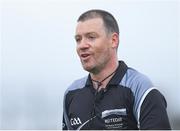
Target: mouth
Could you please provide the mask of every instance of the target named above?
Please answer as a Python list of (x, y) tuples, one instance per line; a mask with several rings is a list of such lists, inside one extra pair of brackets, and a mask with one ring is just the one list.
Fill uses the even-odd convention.
[(90, 56), (90, 54), (86, 53), (82, 54), (80, 56), (82, 60), (87, 60)]

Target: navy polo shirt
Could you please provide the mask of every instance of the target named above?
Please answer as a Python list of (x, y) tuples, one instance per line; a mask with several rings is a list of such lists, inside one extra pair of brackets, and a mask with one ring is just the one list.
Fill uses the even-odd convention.
[(70, 85), (66, 91), (64, 96), (63, 113), (63, 129), (68, 130), (82, 130), (86, 129), (91, 130), (97, 130), (99, 129), (104, 130), (108, 129), (110, 130), (133, 129), (170, 129), (170, 126), (166, 110), (167, 105), (164, 96), (156, 89), (154, 87), (150, 80), (144, 75), (133, 69), (128, 67), (123, 61), (119, 61), (119, 65), (114, 75), (109, 82), (106, 87), (98, 92), (94, 89), (90, 75), (77, 80)]

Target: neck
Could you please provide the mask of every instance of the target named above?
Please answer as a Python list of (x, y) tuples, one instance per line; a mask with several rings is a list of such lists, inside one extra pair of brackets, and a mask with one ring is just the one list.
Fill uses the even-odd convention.
[[(99, 88), (105, 88), (108, 83), (115, 73), (116, 68), (117, 70), (118, 65), (118, 61), (114, 61), (116, 62), (109, 63), (98, 73), (96, 74), (90, 73), (91, 77), (93, 80), (94, 87), (97, 88), (97, 83), (100, 82), (101, 82), (101, 87)], [(104, 78), (109, 77), (106, 79)], [(94, 82), (97, 81), (99, 82)]]

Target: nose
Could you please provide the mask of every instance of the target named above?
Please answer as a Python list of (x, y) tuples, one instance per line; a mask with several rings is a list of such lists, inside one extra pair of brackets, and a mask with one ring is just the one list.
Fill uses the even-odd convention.
[(81, 38), (83, 39), (78, 43), (77, 48), (77, 49), (82, 50), (87, 50), (90, 46), (90, 45), (85, 38)]

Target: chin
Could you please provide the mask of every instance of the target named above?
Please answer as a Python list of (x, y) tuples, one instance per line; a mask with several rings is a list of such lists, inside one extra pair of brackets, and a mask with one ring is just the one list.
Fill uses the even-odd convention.
[(93, 71), (95, 67), (94, 63), (89, 61), (87, 62), (88, 61), (84, 62), (86, 61), (81, 61), (81, 63), (83, 67), (83, 69), (89, 72), (92, 72)]
[(91, 72), (92, 68), (85, 66), (83, 66), (83, 69), (89, 72)]
[(92, 72), (93, 68), (92, 66), (84, 64), (82, 64), (84, 70), (89, 71), (87, 72)]

